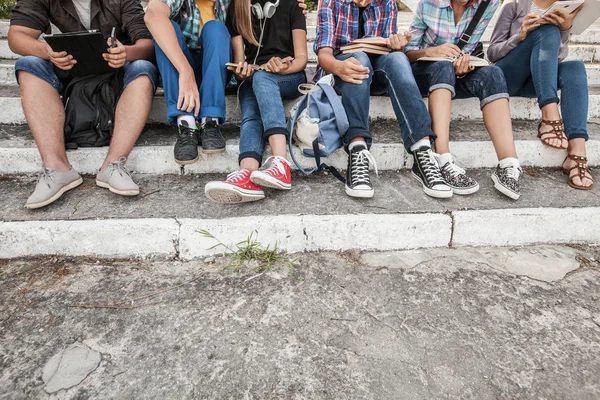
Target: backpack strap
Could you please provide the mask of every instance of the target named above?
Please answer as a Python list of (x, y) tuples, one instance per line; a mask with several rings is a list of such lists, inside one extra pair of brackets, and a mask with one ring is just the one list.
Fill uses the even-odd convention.
[(462, 34), (457, 45), (461, 51), (467, 44), (470, 40), (472, 36), (474, 31), (479, 23), (491, 0), (481, 0), (480, 4), (476, 11), (474, 16), (465, 30)]
[(340, 100), (338, 95), (334, 89), (331, 85), (323, 84), (319, 84), (319, 87), (323, 90), (331, 105), (335, 115), (336, 119), (336, 123), (338, 127), (338, 131), (341, 132), (341, 135), (345, 135), (345, 134), (349, 128), (349, 122), (343, 106)]

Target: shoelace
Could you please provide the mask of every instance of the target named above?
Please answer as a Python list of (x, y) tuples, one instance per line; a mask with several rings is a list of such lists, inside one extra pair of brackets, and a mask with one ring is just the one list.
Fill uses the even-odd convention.
[(352, 184), (355, 185), (365, 182), (365, 183), (369, 182), (369, 178), (368, 174), (370, 162), (373, 166), (378, 176), (378, 171), (376, 162), (373, 156), (367, 149), (364, 149), (359, 152), (352, 154), (352, 164), (351, 168), (352, 176)]
[(453, 178), (456, 178), (457, 176), (466, 174), (466, 170), (462, 168), (455, 164), (454, 160), (449, 161), (444, 167), (445, 170), (448, 171)]
[(290, 165), (289, 161), (282, 157), (278, 156), (273, 156), (268, 158), (265, 163), (266, 165), (270, 160), (272, 163), (270, 168), (276, 168), (280, 174), (285, 176), (286, 174), (285, 164)]
[(247, 172), (243, 170), (236, 170), (228, 175), (226, 180), (229, 181), (236, 183), (246, 178)]
[(518, 180), (522, 171), (520, 167), (510, 166), (504, 168), (506, 175), (507, 178), (511, 178), (515, 180)]
[(439, 169), (436, 159), (435, 159), (433, 151), (430, 148), (429, 150), (416, 152), (416, 155), (421, 166), (426, 179), (432, 184), (444, 182)]
[(125, 163), (127, 159), (125, 158), (127, 157), (121, 157), (116, 161), (109, 164), (111, 168), (110, 172), (110, 176), (111, 175), (115, 172), (121, 173), (119, 174), (125, 173), (126, 175), (131, 177), (131, 175), (130, 171), (126, 168)]
[(49, 188), (51, 188), (49, 181), (55, 182), (54, 176), (55, 170), (46, 168), (44, 165), (43, 168), (39, 175), (39, 180), (44, 180), (44, 181), (48, 187)]
[(180, 129), (181, 144), (185, 145), (193, 143), (195, 130), (190, 127), (184, 125), (180, 125), (179, 129)]

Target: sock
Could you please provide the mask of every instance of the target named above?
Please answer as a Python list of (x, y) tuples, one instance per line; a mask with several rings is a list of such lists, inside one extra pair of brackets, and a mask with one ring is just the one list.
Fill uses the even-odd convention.
[(500, 168), (504, 168), (509, 167), (511, 166), (515, 168), (519, 168), (520, 166), (519, 160), (516, 158), (506, 158), (504, 159), (499, 161), (499, 164)]
[(181, 116), (177, 117), (177, 124), (180, 125), (182, 121), (183, 121), (187, 122), (188, 126), (192, 128), (193, 129), (197, 129), (197, 126), (195, 117), (190, 115), (179, 115)]
[(440, 166), (444, 166), (444, 165), (452, 160), (452, 156), (451, 153), (445, 153), (443, 154), (437, 155), (436, 157)]
[(364, 146), (365, 150), (367, 147), (367, 145), (365, 141), (361, 140), (356, 140), (358, 141), (351, 142), (348, 147), (348, 150), (351, 151), (354, 147), (359, 146)]
[(202, 117), (201, 120), (201, 126), (203, 126), (210, 120), (216, 122), (217, 125), (219, 125), (219, 118), (207, 117)]
[(429, 138), (425, 139), (426, 138), (422, 139), (421, 139), (415, 143), (410, 147), (410, 150), (413, 152), (418, 150), (422, 147), (424, 147), (431, 148), (431, 144)]

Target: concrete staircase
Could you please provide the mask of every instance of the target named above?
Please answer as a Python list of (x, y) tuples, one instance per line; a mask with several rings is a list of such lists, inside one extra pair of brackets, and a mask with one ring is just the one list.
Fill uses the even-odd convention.
[[(533, 99), (511, 98), (517, 149), (526, 171), (522, 199), (514, 202), (498, 194), (493, 188), (489, 176), (497, 161), (481, 118), (477, 99), (458, 100), (453, 103), (452, 150), (461, 165), (472, 170), (483, 188), (473, 196), (441, 201), (428, 198), (408, 173), (413, 159), (404, 150), (390, 101), (385, 97), (372, 97), (371, 102), (372, 128), (375, 143), (372, 150), (382, 174), (373, 181), (377, 192), (373, 200), (361, 201), (346, 197), (342, 186), (331, 177), (295, 176), (292, 192), (269, 193), (265, 201), (239, 206), (225, 206), (211, 203), (204, 197), (203, 186), (208, 180), (220, 178), (237, 167), (240, 114), (234, 96), (228, 96), (227, 150), (224, 154), (205, 156), (197, 163), (186, 168), (187, 175), (181, 177), (172, 156), (174, 128), (164, 125), (165, 104), (161, 92), (157, 93), (148, 125), (127, 163), (136, 174), (143, 193), (135, 199), (121, 198), (95, 187), (92, 179), (86, 179), (85, 184), (46, 209), (33, 212), (21, 208), (35, 183), (33, 174), (40, 169), (39, 155), (24, 119), (14, 76), (14, 62), (17, 56), (11, 53), (6, 42), (7, 22), (0, 22), (0, 186), (0, 258), (48, 254), (120, 257), (167, 257), (189, 259), (214, 253), (214, 242), (198, 233), (204, 228), (225, 241), (234, 243), (244, 239), (256, 229), (262, 244), (279, 244), (280, 248), (290, 251), (363, 249), (378, 250), (470, 245), (518, 245), (536, 243), (600, 243), (600, 224), (594, 218), (600, 211), (600, 190), (576, 191), (567, 187), (566, 180), (557, 170), (566, 152), (545, 148), (535, 136), (539, 110)], [(596, 24), (581, 36), (573, 36), (570, 57), (586, 62), (590, 87), (590, 98), (588, 155), (592, 166), (600, 165), (600, 56), (595, 55), (600, 47), (600, 24)], [(94, 148), (69, 152), (73, 166), (82, 173), (93, 174), (103, 159), (106, 149)], [(313, 52), (315, 14), (308, 17), (310, 61), (309, 70), (314, 69), (316, 58)], [(326, 161), (345, 170), (346, 155), (339, 150)], [(406, 30), (412, 17), (410, 13), (400, 13), (399, 29)], [(307, 167), (314, 162), (297, 154)], [(491, 27), (483, 38), (489, 39)]]

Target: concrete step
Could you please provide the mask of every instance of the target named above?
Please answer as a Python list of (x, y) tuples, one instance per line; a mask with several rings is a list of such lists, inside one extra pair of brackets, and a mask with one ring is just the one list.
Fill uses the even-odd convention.
[[(135, 172), (149, 174), (179, 174), (180, 170), (173, 158), (173, 146), (175, 139), (175, 127), (151, 124), (147, 126), (129, 158), (128, 165)], [(494, 167), (497, 163), (497, 158), (482, 121), (456, 121), (451, 126), (451, 149), (460, 165), (469, 169)], [(32, 137), (26, 126), (0, 126), (0, 174), (31, 174), (40, 171), (41, 160)], [(400, 138), (398, 126), (392, 121), (375, 121), (371, 128), (374, 135), (374, 143), (371, 150), (381, 171), (408, 169), (412, 166), (412, 157), (405, 150)], [(544, 167), (558, 167), (564, 159), (566, 152), (545, 147), (536, 137), (536, 123), (528, 121), (514, 121), (514, 132), (518, 154), (523, 166)], [(239, 128), (231, 123), (222, 128), (227, 141), (226, 151), (221, 154), (204, 155), (197, 163), (186, 167), (185, 172), (195, 174), (218, 173), (228, 173), (238, 168), (239, 145)], [(101, 164), (106, 154), (106, 148), (81, 148), (67, 153), (74, 168), (82, 173), (93, 174)], [(591, 137), (586, 146), (590, 166), (600, 165), (600, 121), (593, 121), (589, 123)], [(324, 160), (329, 164), (345, 171), (347, 163), (347, 154), (341, 149)], [(298, 148), (294, 146), (295, 156), (305, 168), (314, 168), (314, 159), (302, 155)]]
[(578, 191), (569, 189), (561, 172), (548, 170), (527, 170), (523, 180), (523, 195), (519, 201), (511, 201), (493, 189), (489, 170), (472, 171), (481, 184), (480, 193), (467, 197), (456, 197), (443, 201), (428, 198), (408, 172), (386, 172), (372, 179), (377, 194), (371, 200), (356, 200), (345, 195), (343, 185), (331, 177), (293, 177), (294, 185), (290, 192), (268, 192), (265, 200), (249, 204), (229, 206), (209, 202), (202, 193), (208, 180), (223, 179), (223, 175), (165, 176), (134, 176), (144, 192), (136, 198), (125, 198), (96, 187), (92, 178), (86, 178), (83, 185), (65, 195), (54, 204), (42, 210), (30, 211), (22, 207), (36, 183), (33, 178), (4, 178), (0, 183), (0, 258), (19, 257), (46, 254), (77, 256), (134, 257), (151, 257), (191, 259), (221, 252), (215, 241), (202, 235), (201, 230), (206, 230), (228, 244), (238, 243), (256, 231), (260, 242), (290, 252), (321, 250), (391, 250), (430, 247), (520, 245), (536, 243), (600, 243), (600, 224), (590, 223), (590, 218), (600, 212), (600, 189)]
[[(26, 124), (25, 118), (22, 111), (18, 86), (0, 86), (0, 124)], [(513, 97), (510, 102), (511, 106), (511, 114), (514, 120), (539, 120), (540, 114), (536, 99)], [(478, 99), (473, 98), (453, 100), (452, 116), (453, 120), (470, 120), (479, 118), (481, 114)], [(371, 96), (370, 115), (372, 119), (396, 119), (390, 100), (387, 96)], [(149, 118), (149, 122), (156, 122), (160, 123), (165, 121), (166, 109), (164, 98), (160, 92), (155, 97)], [(600, 86), (591, 86), (589, 94), (589, 112), (588, 117), (591, 119), (600, 118)], [(227, 107), (227, 117), (229, 122), (239, 122), (241, 118), (241, 113), (235, 96), (231, 95), (226, 97)], [(290, 109), (295, 101), (289, 101), (285, 103), (286, 109)]]

